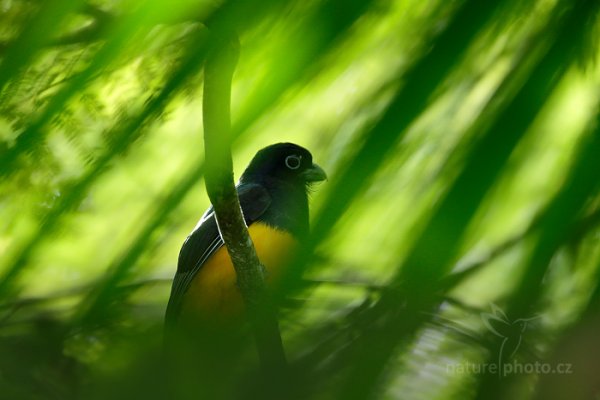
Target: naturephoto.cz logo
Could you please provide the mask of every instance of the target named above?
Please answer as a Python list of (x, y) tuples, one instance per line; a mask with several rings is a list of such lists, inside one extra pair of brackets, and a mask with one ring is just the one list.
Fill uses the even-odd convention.
[(514, 374), (572, 374), (572, 364), (566, 363), (552, 364), (538, 361), (532, 362), (521, 362), (514, 358), (523, 341), (523, 336), (529, 324), (539, 318), (539, 316), (510, 320), (500, 307), (491, 303), (491, 313), (481, 313), (481, 317), (484, 325), (489, 331), (500, 338), (500, 345), (496, 362), (490, 363), (467, 363), (447, 364), (446, 369), (447, 373), (456, 374), (493, 374), (503, 377)]
[(573, 374), (572, 363), (562, 363), (554, 364), (536, 361), (534, 362), (523, 363), (516, 360), (511, 361), (503, 364), (493, 363), (473, 363), (469, 362), (446, 365), (446, 372), (450, 374), (496, 374), (502, 377), (510, 375), (527, 374)]

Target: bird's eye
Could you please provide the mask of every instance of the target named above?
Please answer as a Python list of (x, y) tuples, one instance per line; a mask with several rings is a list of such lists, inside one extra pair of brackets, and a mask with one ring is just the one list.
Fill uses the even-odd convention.
[(298, 169), (301, 165), (301, 158), (303, 157), (296, 155), (291, 155), (286, 157), (285, 162), (286, 165), (289, 169), (294, 170)]

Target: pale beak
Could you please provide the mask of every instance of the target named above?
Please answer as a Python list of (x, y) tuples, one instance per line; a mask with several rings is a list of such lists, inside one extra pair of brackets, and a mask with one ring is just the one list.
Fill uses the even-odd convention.
[(327, 179), (327, 176), (325, 172), (321, 167), (314, 163), (313, 163), (311, 167), (300, 173), (306, 182), (317, 182), (322, 181)]

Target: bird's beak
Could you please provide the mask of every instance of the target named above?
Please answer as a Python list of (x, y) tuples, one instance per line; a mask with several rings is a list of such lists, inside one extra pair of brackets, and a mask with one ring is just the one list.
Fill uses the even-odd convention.
[(321, 167), (316, 164), (313, 163), (311, 167), (302, 172), (301, 174), (306, 182), (317, 182), (322, 181), (327, 179), (327, 176), (325, 172)]

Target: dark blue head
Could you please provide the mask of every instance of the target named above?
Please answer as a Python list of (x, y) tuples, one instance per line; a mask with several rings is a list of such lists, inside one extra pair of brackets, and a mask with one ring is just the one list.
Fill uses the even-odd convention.
[(284, 183), (290, 185), (300, 185), (304, 187), (311, 183), (321, 181), (326, 179), (326, 174), (318, 165), (313, 163), (311, 153), (303, 147), (290, 143), (278, 143), (261, 149), (254, 157), (240, 178), (240, 183), (255, 183), (272, 184), (278, 182)]

